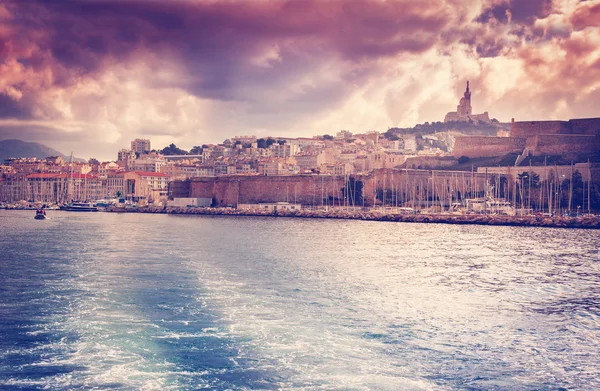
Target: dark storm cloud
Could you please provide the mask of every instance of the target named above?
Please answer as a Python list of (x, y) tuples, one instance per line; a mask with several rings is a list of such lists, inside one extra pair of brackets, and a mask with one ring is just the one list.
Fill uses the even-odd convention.
[(510, 4), (509, 10), (511, 14), (511, 20), (518, 23), (532, 24), (537, 19), (542, 19), (547, 17), (552, 11), (552, 0), (512, 0)]
[[(394, 55), (403, 51), (417, 53), (429, 49), (436, 43), (437, 35), (447, 22), (443, 13), (438, 11), (435, 2), (427, 5), (417, 1), (401, 2), (360, 1), (344, 2), (339, 1), (225, 2), (195, 3), (180, 1), (173, 2), (109, 1), (11, 1), (8, 8), (16, 14), (13, 23), (14, 32), (27, 38), (27, 43), (35, 49), (22, 59), (32, 66), (52, 67), (56, 85), (66, 85), (77, 82), (78, 78), (102, 69), (113, 61), (121, 62), (149, 52), (181, 64), (193, 79), (187, 87), (197, 95), (213, 99), (232, 99), (235, 95), (236, 77), (253, 77), (262, 71), (249, 65), (249, 59), (270, 45), (285, 45), (292, 41), (305, 43), (310, 50), (326, 50), (350, 61), (356, 61)], [(285, 68), (281, 67), (277, 71), (287, 73)]]
[(581, 30), (587, 27), (596, 27), (600, 26), (600, 4), (594, 4), (596, 5), (585, 6), (578, 9), (574, 14), (571, 19), (572, 24), (576, 30)]
[[(132, 136), (150, 135), (168, 145), (170, 137), (197, 146), (199, 135), (215, 142), (238, 133), (276, 134), (287, 129), (289, 136), (335, 132), (337, 126), (373, 129), (378, 124), (411, 126), (418, 122), (438, 120), (456, 104), (466, 79), (471, 80), (490, 113), (500, 119), (533, 112), (569, 115), (583, 105), (566, 106), (560, 101), (584, 100), (588, 90), (599, 83), (597, 47), (600, 7), (596, 2), (564, 3), (541, 0), (426, 0), (181, 0), (175, 1), (107, 0), (0, 0), (0, 123), (48, 124), (52, 132), (86, 133), (92, 151), (104, 142), (107, 151)], [(422, 118), (433, 113), (430, 103), (440, 107), (438, 116)], [(594, 116), (589, 105), (577, 115)], [(452, 80), (461, 80), (456, 97)]]
[(31, 114), (27, 108), (11, 97), (5, 94), (0, 93), (0, 118), (4, 118), (25, 119), (31, 118)]
[(510, 21), (521, 24), (531, 25), (537, 19), (542, 19), (548, 16), (552, 10), (552, 4), (551, 0), (507, 0), (507, 1), (496, 4), (484, 10), (476, 20), (482, 23), (487, 23), (491, 20), (494, 19), (502, 23), (508, 23)]
[(510, 8), (508, 3), (502, 3), (497, 5), (496, 5), (486, 9), (481, 13), (481, 15), (476, 18), (476, 21), (480, 23), (487, 23), (491, 20), (496, 20), (502, 23), (508, 23), (508, 16), (507, 12)]

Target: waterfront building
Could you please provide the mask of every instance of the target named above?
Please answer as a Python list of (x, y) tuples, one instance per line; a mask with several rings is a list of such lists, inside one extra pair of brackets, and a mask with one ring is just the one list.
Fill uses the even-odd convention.
[(97, 175), (89, 174), (76, 173), (68, 175), (67, 179), (68, 187), (68, 196), (67, 201), (75, 200), (82, 201), (93, 201), (102, 198), (102, 182)]
[(127, 194), (132, 192), (127, 191), (132, 187), (126, 182), (130, 179), (134, 179), (131, 177), (131, 173), (124, 171), (119, 172), (109, 172), (106, 177), (104, 190), (104, 198), (114, 198), (120, 195), (123, 197)]
[[(36, 174), (31, 174), (26, 177), (26, 193), (19, 199), (47, 202), (67, 202), (68, 198), (68, 175), (64, 173), (34, 173)], [(13, 199), (15, 202), (17, 199)]]
[(151, 202), (166, 200), (168, 191), (169, 176), (167, 174), (156, 172), (138, 172), (133, 173), (137, 176), (134, 191), (134, 196), (138, 199), (142, 199), (144, 198)]
[(134, 172), (128, 171), (109, 174), (106, 180), (106, 187), (104, 191), (104, 197), (113, 198), (120, 194), (122, 198), (136, 202), (145, 198), (151, 202), (166, 199), (168, 189), (169, 177), (167, 174), (154, 172)]
[(4, 177), (0, 183), (0, 201), (7, 202), (12, 202), (24, 200), (27, 200), (27, 181), (23, 173), (13, 173)]

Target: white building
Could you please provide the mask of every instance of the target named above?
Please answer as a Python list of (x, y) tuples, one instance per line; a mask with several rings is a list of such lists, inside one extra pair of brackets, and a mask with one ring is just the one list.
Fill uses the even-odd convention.
[(161, 167), (166, 166), (166, 161), (163, 155), (153, 153), (145, 154), (136, 159), (128, 160), (127, 169), (131, 171), (161, 172)]

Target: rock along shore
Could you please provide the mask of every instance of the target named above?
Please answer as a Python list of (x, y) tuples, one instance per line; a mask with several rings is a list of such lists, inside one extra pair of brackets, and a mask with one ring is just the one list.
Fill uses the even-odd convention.
[(201, 208), (187, 207), (183, 208), (173, 207), (166, 208), (162, 207), (142, 207), (140, 208), (107, 208), (106, 212), (177, 214), (241, 216), (262, 216), (310, 218), (350, 219), (359, 220), (404, 222), (452, 224), (467, 224), (505, 226), (520, 226), (566, 228), (600, 229), (600, 216), (559, 217), (531, 216), (516, 217), (512, 216), (466, 214), (396, 214), (371, 211), (323, 210), (291, 210), (265, 211), (256, 209), (250, 210), (227, 208)]

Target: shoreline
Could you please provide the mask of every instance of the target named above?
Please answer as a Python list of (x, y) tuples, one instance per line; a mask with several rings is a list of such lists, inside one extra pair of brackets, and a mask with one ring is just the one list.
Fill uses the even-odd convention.
[(273, 211), (251, 210), (241, 210), (229, 208), (200, 208), (188, 207), (184, 208), (176, 207), (165, 208), (161, 207), (142, 207), (140, 208), (107, 208), (105, 212), (114, 213), (146, 213), (227, 216), (250, 216), (312, 218), (399, 222), (416, 223), (432, 223), (466, 225), (516, 226), (531, 227), (558, 228), (600, 229), (600, 216), (558, 217), (531, 216), (515, 217), (511, 216), (466, 214), (462, 215), (442, 214), (401, 214), (383, 213), (375, 211), (318, 210), (287, 210)]

